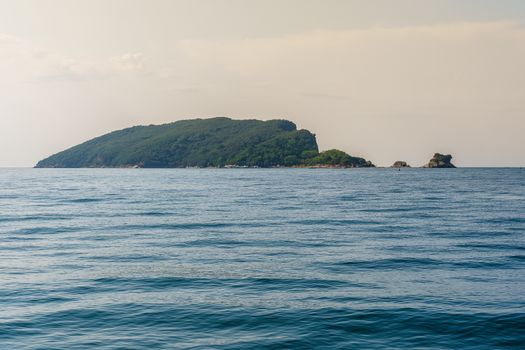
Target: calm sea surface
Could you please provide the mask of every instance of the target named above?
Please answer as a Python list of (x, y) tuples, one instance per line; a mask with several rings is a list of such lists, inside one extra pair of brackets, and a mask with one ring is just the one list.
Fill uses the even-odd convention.
[(0, 169), (0, 349), (445, 349), (525, 349), (525, 169), (344, 169), (179, 169), (175, 170), (117, 169)]

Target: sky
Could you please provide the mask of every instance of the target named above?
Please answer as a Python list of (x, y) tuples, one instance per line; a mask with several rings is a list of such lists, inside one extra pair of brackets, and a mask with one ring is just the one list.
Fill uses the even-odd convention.
[(165, 123), (183, 119), (225, 116), (237, 119), (288, 119), (315, 133), (321, 150), (337, 148), (385, 167), (401, 159), (416, 167), (422, 165), (436, 152), (453, 154), (457, 166), (525, 166), (525, 0), (118, 0), (0, 0), (0, 167), (32, 166), (40, 159), (102, 134), (129, 126)]

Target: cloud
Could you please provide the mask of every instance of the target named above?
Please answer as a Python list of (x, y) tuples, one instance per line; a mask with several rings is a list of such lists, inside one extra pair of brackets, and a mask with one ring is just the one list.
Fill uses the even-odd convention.
[(4, 82), (34, 82), (45, 83), (61, 81), (66, 82), (74, 82), (106, 79), (116, 77), (123, 74), (138, 73), (144, 69), (144, 56), (141, 52), (123, 54), (118, 56), (94, 59), (86, 58), (72, 58), (60, 53), (52, 52), (38, 47), (20, 38), (0, 33), (0, 69)]
[(525, 29), (521, 24), (511, 21), (449, 23), (425, 26), (380, 27), (346, 30), (326, 30), (276, 37), (216, 41), (206, 40), (189, 40), (179, 43), (179, 50), (201, 70), (210, 73), (202, 79), (208, 82), (209, 95), (218, 94), (223, 101), (235, 96), (236, 101), (246, 101), (270, 111), (286, 111), (294, 120), (302, 120), (302, 125), (317, 131), (322, 148), (338, 147), (370, 157), (380, 164), (387, 164), (404, 154), (413, 154), (414, 163), (423, 163), (427, 154), (438, 148), (451, 152), (463, 150), (458, 158), (470, 159), (471, 164), (483, 164), (482, 151), (497, 149), (511, 158), (517, 145), (525, 146), (524, 141), (516, 141), (519, 136), (514, 130), (525, 129), (525, 68)]
[[(0, 33), (0, 45), (10, 44), (18, 42), (16, 41), (18, 40), (14, 37), (3, 33)], [(0, 46), (1, 49), (3, 47), (1, 46)]]
[(315, 92), (301, 92), (300, 95), (307, 98), (322, 99), (334, 100), (335, 101), (340, 100), (344, 100), (345, 101), (350, 99), (350, 97), (348, 96), (332, 94), (328, 94)]
[[(359, 85), (360, 89), (365, 88), (382, 89), (374, 83), (382, 81), (384, 88), (404, 82), (421, 84), (431, 82), (442, 83), (463, 78), (475, 84), (480, 79), (480, 68), (495, 68), (483, 71), (490, 74), (499, 69), (498, 73), (509, 73), (509, 68), (498, 64), (510, 61), (517, 62), (518, 55), (523, 56), (525, 30), (517, 22), (471, 22), (428, 26), (391, 28), (381, 27), (365, 29), (332, 31), (320, 31), (281, 37), (223, 41), (187, 40), (180, 43), (179, 49), (196, 64), (226, 71), (234, 77), (239, 78), (267, 80), (271, 79), (275, 82), (293, 83), (302, 86), (309, 83), (316, 84), (320, 79), (327, 87), (333, 82), (348, 86)], [(403, 88), (411, 88), (406, 83)]]
[[(525, 126), (525, 68), (525, 28), (518, 23), (510, 21), (452, 23), (427, 26), (379, 27), (345, 30), (322, 30), (292, 35), (225, 40), (177, 40), (155, 48), (139, 47), (109, 56), (74, 57), (38, 46), (21, 38), (0, 34), (0, 90), (5, 98), (0, 101), (1, 112), (14, 123), (30, 118), (37, 127), (33, 136), (53, 135), (67, 123), (69, 132), (57, 139), (54, 150), (106, 131), (139, 123), (166, 122), (181, 118), (223, 115), (266, 119), (280, 117), (288, 118), (316, 133), (321, 149), (339, 148), (356, 155), (364, 156), (381, 165), (388, 165), (399, 158), (415, 165), (422, 164), (436, 151), (453, 153), (458, 165), (520, 165), (525, 142), (521, 134)], [(26, 130), (20, 122), (20, 130), (25, 135)]]
[(330, 31), (320, 31), (282, 37), (221, 41), (186, 40), (179, 44), (179, 50), (201, 71), (209, 72), (208, 82), (219, 88), (223, 82), (217, 81), (217, 77), (228, 77), (227, 86), (245, 91), (247, 86), (266, 86), (269, 94), (299, 95), (306, 99), (320, 97), (343, 97), (353, 103), (353, 107), (361, 106), (369, 111), (381, 111), (393, 114), (414, 111), (414, 107), (425, 108), (429, 111), (468, 108), (473, 102), (489, 108), (511, 106), (521, 102), (525, 86), (525, 70), (521, 68), (525, 57), (525, 29), (515, 21), (472, 22), (410, 27), (380, 27), (365, 29)]
[(114, 57), (110, 58), (110, 61), (112, 65), (112, 68), (118, 71), (141, 71), (144, 67), (144, 55), (139, 52), (137, 53), (129, 53)]

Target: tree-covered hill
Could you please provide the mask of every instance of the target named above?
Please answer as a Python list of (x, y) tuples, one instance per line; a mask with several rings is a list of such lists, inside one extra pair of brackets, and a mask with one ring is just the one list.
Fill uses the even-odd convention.
[(355, 157), (351, 156), (344, 152), (336, 149), (332, 149), (330, 150), (324, 151), (315, 156), (305, 161), (305, 165), (312, 166), (322, 165), (326, 166), (349, 167), (375, 167), (371, 162), (359, 157)]
[[(306, 130), (297, 130), (296, 125), (288, 120), (261, 121), (257, 120), (235, 120), (221, 117), (219, 118), (184, 120), (161, 125), (137, 126), (113, 132), (93, 139), (51, 156), (39, 162), (35, 167), (64, 167), (69, 168), (88, 167), (221, 167), (228, 165), (269, 167), (274, 166), (289, 166), (316, 165), (314, 160), (325, 161), (319, 153), (315, 135)], [(338, 150), (346, 156), (344, 166), (363, 166), (364, 159), (351, 157)], [(358, 160), (354, 165), (350, 159)], [(329, 161), (333, 163), (333, 156)]]

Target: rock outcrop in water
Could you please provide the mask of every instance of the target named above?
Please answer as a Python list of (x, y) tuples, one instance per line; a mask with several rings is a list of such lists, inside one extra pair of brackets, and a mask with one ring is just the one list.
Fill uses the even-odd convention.
[(237, 120), (222, 117), (218, 118), (185, 120), (161, 125), (137, 126), (113, 132), (96, 138), (41, 160), (36, 166), (40, 168), (121, 167), (175, 168), (180, 167), (264, 167), (287, 166), (291, 167), (304, 166), (337, 167), (372, 167), (372, 163), (362, 158), (351, 156), (342, 151), (332, 150), (320, 153), (314, 134), (307, 130), (298, 130), (293, 122), (285, 120)]
[(427, 164), (422, 167), (427, 168), (456, 168), (451, 162), (452, 156), (450, 155), (444, 155), (439, 153), (435, 153), (434, 155)]
[(397, 161), (390, 167), (393, 168), (401, 168), (410, 167), (410, 166), (407, 162), (403, 161)]

